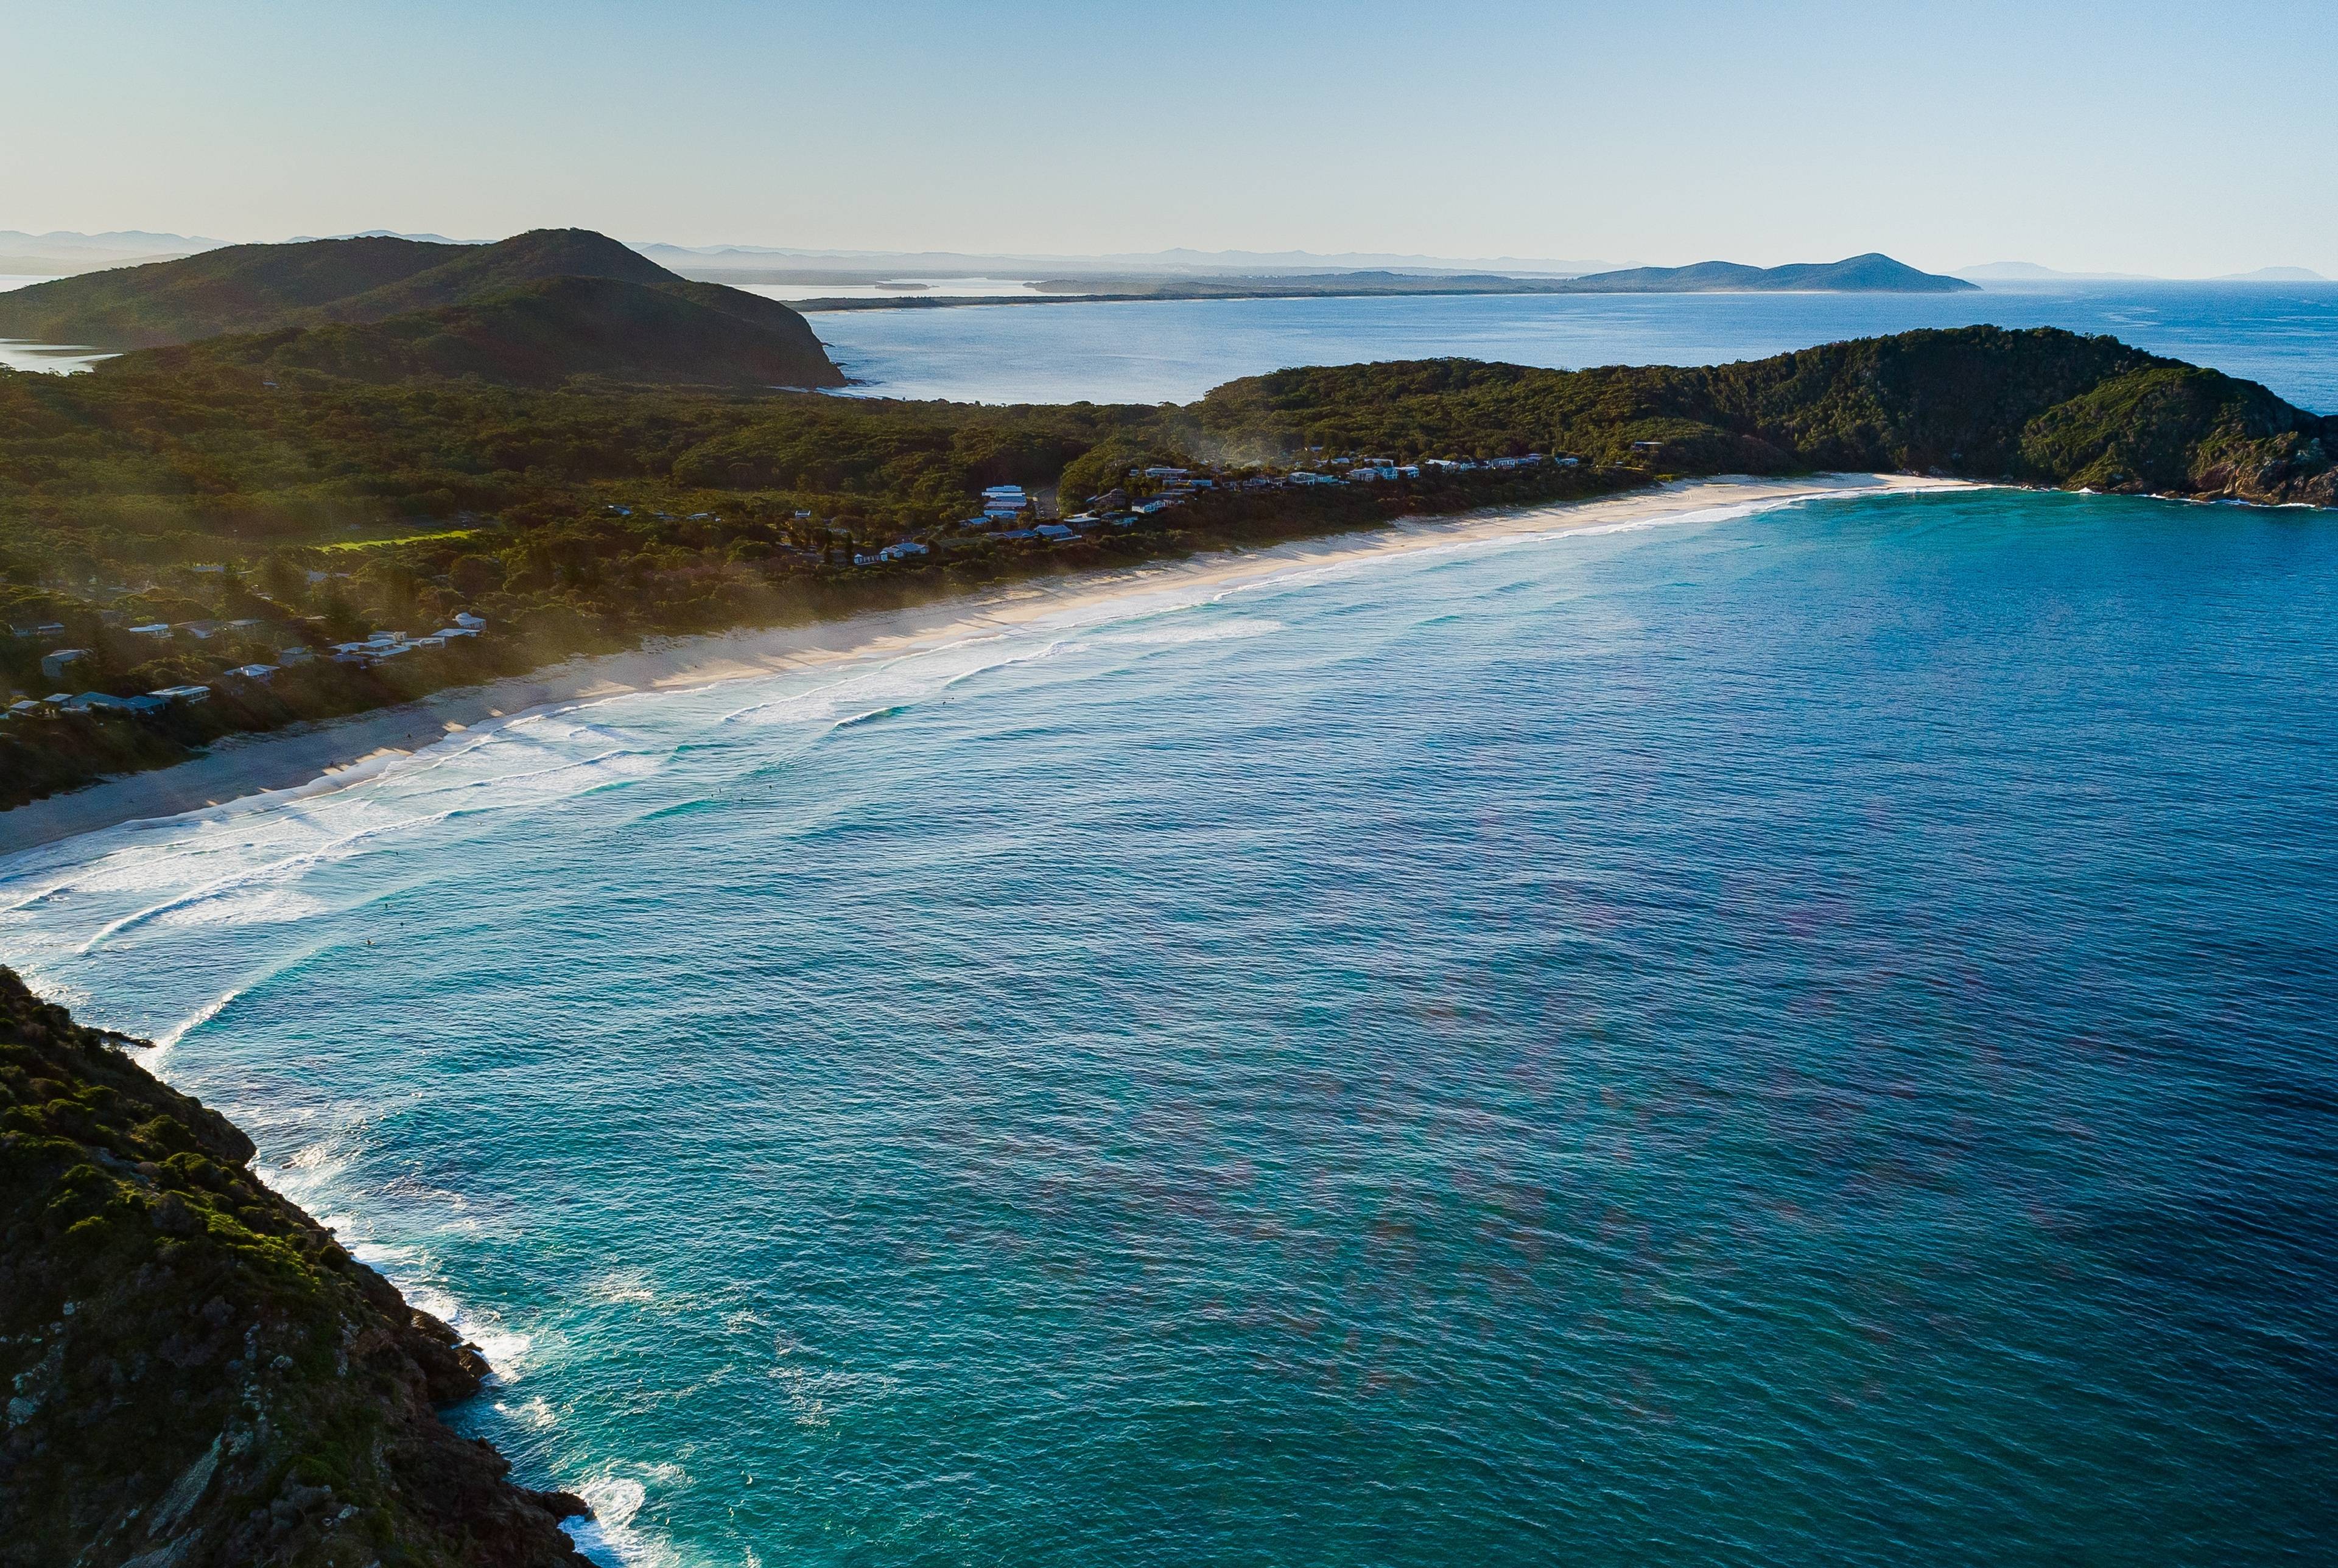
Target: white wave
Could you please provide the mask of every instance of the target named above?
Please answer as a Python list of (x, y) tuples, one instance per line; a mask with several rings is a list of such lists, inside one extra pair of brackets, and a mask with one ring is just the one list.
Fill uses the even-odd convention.
[(1288, 630), (1283, 622), (1265, 618), (1244, 618), (1203, 626), (1166, 628), (1100, 634), (1089, 639), (1084, 646), (1174, 647), (1218, 642), (1255, 639)]
[(85, 956), (124, 931), (133, 929), (174, 911), (246, 887), (257, 881), (306, 868), (329, 857), (368, 844), (374, 840), (405, 829), (444, 822), (454, 813), (449, 809), (355, 829), (320, 845), (255, 867), (244, 869), (132, 912), (103, 926), (80, 946), (78, 952)]
[(493, 1370), (495, 1383), (505, 1387), (519, 1381), (529, 1368), (535, 1338), (506, 1325), (496, 1314), (468, 1308), (436, 1282), (404, 1283), (385, 1269), (381, 1269), (415, 1307), (440, 1319), (484, 1355)]
[(155, 1049), (144, 1059), (150, 1066), (191, 1034), (214, 1020), (229, 1006), (244, 994), (244, 987), (234, 987), (224, 992), (204, 1004), (189, 1015), (155, 1036), (152, 1043)]
[[(641, 1477), (619, 1473), (618, 1467), (611, 1465), (578, 1482), (574, 1489), (593, 1508), (593, 1519), (569, 1522), (565, 1526), (580, 1551), (606, 1568), (669, 1568), (682, 1561), (670, 1544), (634, 1526), (649, 1495), (649, 1487)], [(651, 1479), (670, 1485), (687, 1480), (681, 1471), (671, 1465), (640, 1467)]]
[(549, 1401), (541, 1395), (516, 1405), (496, 1401), (492, 1406), (497, 1413), (523, 1426), (538, 1431), (546, 1430), (556, 1425), (557, 1417)]

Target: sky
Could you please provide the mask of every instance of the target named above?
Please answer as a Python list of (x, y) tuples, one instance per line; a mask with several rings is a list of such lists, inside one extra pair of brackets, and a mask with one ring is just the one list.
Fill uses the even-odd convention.
[(1574, 3), (1009, 0), (977, 5), (895, 0), (820, 5), (501, 0), (388, 5), (0, 0), (9, 64), (0, 99), (0, 230), (154, 230), (241, 241), (380, 228), (481, 240), (542, 226), (585, 226), (633, 241), (1065, 254), (1190, 248), (1384, 252), (1672, 264), (1717, 258), (1771, 265), (1879, 250), (1932, 270), (2014, 259), (2066, 269), (2196, 276), (2294, 264), (2338, 277), (2338, 208), (2326, 189), (2338, 108), (2329, 80), (2331, 0), (2101, 4)]

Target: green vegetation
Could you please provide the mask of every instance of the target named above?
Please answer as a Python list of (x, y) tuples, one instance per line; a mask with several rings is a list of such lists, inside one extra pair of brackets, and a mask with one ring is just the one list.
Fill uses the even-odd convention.
[(186, 348), (144, 351), (174, 364), (201, 361), (256, 368), (277, 379), (319, 377), (389, 383), (422, 378), (476, 378), (502, 384), (550, 387), (579, 376), (606, 377), (634, 383), (815, 387), (842, 384), (804, 318), (784, 305), (734, 290), (678, 280), (670, 285), (643, 285), (617, 279), (565, 277), (540, 280), (479, 296), (463, 304), (427, 309), (366, 325), (334, 325), (216, 338)]
[[(2338, 430), (2252, 384), (2068, 332), (1973, 328), (1844, 343), (1735, 366), (1553, 371), (1449, 359), (1285, 371), (1228, 384), (1193, 406), (988, 407), (627, 386), (587, 376), (541, 387), (250, 369), (237, 339), (127, 356), (85, 377), (0, 376), (0, 619), (28, 634), (0, 641), (0, 679), (24, 697), (209, 686), (207, 697), (146, 715), (20, 716), (0, 722), (0, 805), (175, 759), (221, 735), (357, 710), (653, 636), (802, 620), (958, 592), (1007, 578), (1375, 524), (1400, 515), (1579, 497), (1675, 475), (1911, 469), (2029, 484), (2332, 504)], [(1019, 485), (1075, 512), (1145, 467), (1205, 466), (1218, 484), (1168, 509), (1088, 523), (1065, 541), (963, 525), (986, 485)], [(378, 632), (429, 634), (463, 612), (485, 618), (487, 633), (383, 658), (319, 659), (250, 680), (221, 673), (298, 643), (320, 652)], [(1285, 486), (1287, 469), (1333, 469), (1339, 457), (1488, 459), (1571, 453), (1579, 466), (1432, 467), (1385, 483)], [(852, 563), (905, 539), (927, 553), (869, 569)], [(53, 675), (41, 663), (63, 648), (84, 654)]]
[(2023, 484), (2333, 504), (2332, 456), (2338, 424), (2292, 407), (2260, 386), (2136, 350), (2111, 338), (1973, 327), (1833, 344), (1757, 361), (1700, 368), (1614, 368), (1567, 373), (1456, 359), (1284, 371), (1222, 387), (1191, 411), (1203, 440), (1239, 443), (1251, 449), (1314, 446), (1426, 453), (1460, 443), (1530, 443), (1607, 462), (1631, 459), (1635, 442), (1658, 444), (1645, 458), (1669, 473), (1912, 470)]
[(476, 537), (481, 532), (476, 527), (405, 534), (381, 539), (344, 541), (320, 546), (325, 552), (343, 554), (412, 544), (439, 543)]
[(516, 1488), (491, 1448), (457, 1437), (432, 1411), (477, 1390), (481, 1359), (250, 1172), (251, 1144), (218, 1113), (156, 1082), (108, 1038), (33, 996), (13, 972), (0, 967), (0, 1372), (7, 1396), (0, 1436), (0, 1565), (164, 1563), (175, 1568), (244, 1568), (248, 1565), (546, 1568), (581, 1563), (555, 1521), (583, 1509), (574, 1497)]
[(538, 230), (488, 246), (443, 245), (388, 239), (308, 241), (293, 245), (231, 247), (173, 261), (64, 279), (0, 296), (0, 337), (136, 349), (204, 341), (194, 358), (283, 374), (308, 373), (376, 381), (466, 377), (545, 387), (581, 374), (634, 381), (830, 387), (844, 383), (801, 316), (782, 304), (736, 289), (681, 279), (616, 241), (586, 230)]

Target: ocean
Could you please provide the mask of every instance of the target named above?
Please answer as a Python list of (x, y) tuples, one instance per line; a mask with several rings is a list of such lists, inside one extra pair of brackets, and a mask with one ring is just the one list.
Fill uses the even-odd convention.
[(984, 402), (1189, 402), (1228, 380), (1290, 366), (1451, 356), (1566, 368), (1612, 364), (1703, 365), (1765, 357), (1834, 340), (1981, 322), (2012, 328), (2048, 326), (2117, 337), (2135, 346), (2258, 381), (2315, 413), (2338, 413), (2338, 284), (2142, 283), (1994, 285), (1983, 292), (1944, 295), (1771, 294), (1434, 297), (1012, 305), (818, 313), (809, 319), (863, 395)]
[[(1033, 304), (816, 312), (808, 319), (854, 384), (848, 395), (992, 403), (1191, 402), (1228, 380), (1287, 367), (1449, 356), (1564, 368), (1615, 364), (1704, 365), (1765, 357), (1832, 341), (1916, 329), (1988, 323), (2011, 328), (2048, 326), (2100, 335), (2256, 381), (2314, 413), (2338, 413), (2338, 283), (2236, 284), (2149, 282), (1993, 284), (1982, 292), (1944, 295), (1764, 294), (1475, 296)], [(0, 340), (0, 366), (21, 370), (83, 372), (110, 356), (99, 350)], [(880, 288), (752, 286), (750, 291), (775, 298), (885, 294)], [(1012, 294), (1025, 288), (1009, 280), (946, 279), (959, 292)], [(41, 279), (0, 276), (0, 290)]]
[(271, 1179), (488, 1350), (503, 1377), (456, 1418), (601, 1514), (581, 1536), (605, 1563), (1423, 1564), (2247, 1564), (2327, 1560), (2338, 1524), (2338, 526), (2329, 514), (1997, 490), (1714, 509), (1663, 525), (1385, 554), (1135, 605), (1118, 601), (814, 670), (569, 705), (466, 733), (349, 788), (102, 833), (0, 861), (0, 952), (94, 1020), (163, 1041), (157, 1068), (246, 1127)]

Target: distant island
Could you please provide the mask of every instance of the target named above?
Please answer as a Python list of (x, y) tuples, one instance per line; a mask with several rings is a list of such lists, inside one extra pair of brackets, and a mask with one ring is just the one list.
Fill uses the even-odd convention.
[(473, 248), (383, 238), (239, 248), (27, 289), (23, 316), (169, 346), (131, 349), (84, 376), (0, 375), (0, 674), (12, 690), (0, 728), (0, 808), (184, 756), (222, 735), (360, 710), (649, 637), (822, 616), (1037, 573), (1373, 524), (1390, 518), (1587, 496), (1681, 475), (1886, 470), (2146, 494), (2332, 505), (2338, 427), (2250, 382), (2069, 332), (1971, 328), (1832, 345), (1736, 366), (1557, 371), (1450, 359), (1283, 371), (1227, 384), (1192, 406), (996, 407), (821, 397), (771, 389), (841, 380), (800, 316), (766, 299), (680, 279), (600, 235), (552, 230)]
[[(1978, 291), (1979, 285), (1962, 279), (1920, 271), (1877, 252), (1836, 261), (1762, 268), (1717, 260), (1675, 268), (1637, 268), (1568, 277), (1545, 277), (1473, 272), (1438, 273), (1384, 270), (1316, 271), (1294, 274), (1217, 273), (1188, 275), (1085, 273), (1037, 279), (1033, 285), (1040, 296), (1065, 301), (1455, 295), (1668, 294), (1733, 292), (1955, 293)], [(797, 303), (810, 311), (1036, 302), (1036, 299), (939, 298), (906, 299), (807, 299)]]

